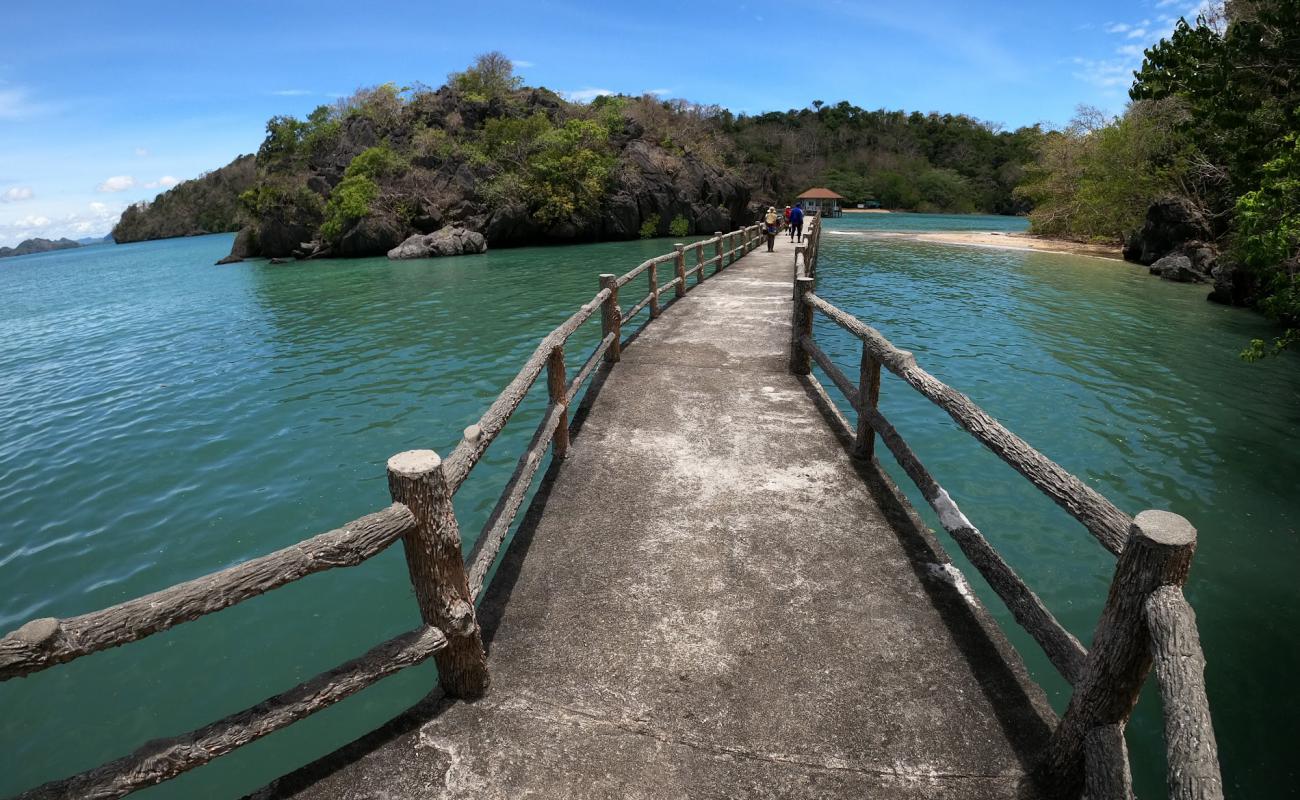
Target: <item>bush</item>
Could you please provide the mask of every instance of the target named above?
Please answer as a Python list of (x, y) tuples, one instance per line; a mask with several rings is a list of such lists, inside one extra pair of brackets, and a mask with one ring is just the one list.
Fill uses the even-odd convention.
[(328, 241), (338, 241), (346, 227), (370, 214), (374, 200), (378, 197), (379, 188), (373, 179), (364, 175), (352, 175), (344, 179), (334, 190), (325, 210), (325, 220), (320, 229), (323, 237)]
[(513, 64), (508, 57), (496, 50), (476, 57), (474, 65), (462, 72), (450, 73), (447, 83), (458, 90), (470, 101), (485, 102), (511, 94), (522, 86), (522, 79), (513, 74)]
[(661, 217), (658, 213), (649, 215), (640, 226), (639, 235), (641, 239), (648, 239), (658, 237), (661, 223)]
[(677, 237), (686, 237), (689, 233), (689, 222), (683, 215), (678, 215), (669, 223), (669, 231), (672, 236)]
[(345, 178), (354, 177), (364, 177), (374, 179), (401, 175), (409, 169), (409, 162), (394, 152), (386, 145), (368, 148), (353, 158), (345, 172)]

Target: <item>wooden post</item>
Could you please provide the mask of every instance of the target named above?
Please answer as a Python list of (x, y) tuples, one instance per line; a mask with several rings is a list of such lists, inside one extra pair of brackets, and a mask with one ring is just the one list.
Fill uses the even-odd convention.
[(657, 264), (652, 260), (648, 270), (651, 297), (650, 306), (650, 317), (652, 320), (660, 316), (661, 310), (659, 298), (659, 288), (657, 276)]
[(806, 272), (807, 260), (806, 247), (802, 245), (796, 246), (795, 255), (795, 277), (797, 278), (800, 273), (800, 264), (803, 263)]
[(601, 274), (599, 277), (601, 290), (608, 289), (610, 293), (608, 298), (602, 303), (602, 339), (613, 332), (614, 338), (610, 346), (605, 353), (604, 360), (609, 363), (617, 363), (621, 357), (621, 310), (618, 304), (618, 291), (617, 276), (613, 274)]
[(1086, 736), (1095, 727), (1126, 723), (1152, 665), (1152, 651), (1144, 607), (1148, 598), (1158, 587), (1185, 585), (1196, 544), (1196, 531), (1186, 519), (1165, 511), (1143, 511), (1134, 519), (1127, 542), (1120, 554), (1103, 612), (1096, 628), (1086, 664), (1063, 717), (1047, 747), (1039, 775), (1047, 789), (1064, 797), (1077, 797), (1084, 787), (1084, 747)]
[(702, 241), (695, 244), (695, 249), (697, 285), (703, 282), (705, 278), (706, 267), (705, 263), (703, 242)]
[(563, 349), (563, 345), (556, 345), (547, 359), (547, 383), (550, 402), (560, 408), (560, 418), (553, 436), (552, 444), (555, 457), (561, 459), (566, 457), (570, 442), (567, 409), (565, 402), (568, 386), (567, 374)]
[(675, 272), (678, 282), (675, 288), (675, 296), (678, 298), (684, 297), (686, 293), (686, 275), (684, 249), (685, 245), (680, 243), (674, 244), (675, 256)]
[(1224, 795), (1216, 742), (1204, 684), (1205, 660), (1193, 611), (1179, 588), (1164, 586), (1152, 593), (1145, 605), (1147, 623), (1152, 639), (1155, 672), (1158, 678), (1163, 708), (1168, 797), (1192, 800), (1222, 800)]
[(403, 537), (407, 565), (423, 621), (441, 630), (447, 638), (448, 646), (435, 655), (441, 686), (449, 696), (470, 699), (480, 697), (489, 689), (490, 679), (480, 633), (464, 567), (461, 540), (449, 489), (439, 455), (431, 450), (412, 450), (395, 455), (386, 462), (391, 499), (406, 506), (416, 518), (416, 527)]
[[(877, 409), (880, 389), (881, 364), (872, 357), (864, 342), (860, 361), (859, 382), (859, 398), (860, 408)], [(853, 451), (854, 457), (869, 461), (874, 455), (875, 432), (868, 423), (866, 414), (859, 412)]]
[(724, 265), (724, 255), (723, 233), (717, 230), (714, 235), (716, 239), (715, 244), (715, 256), (716, 260), (715, 267), (715, 274), (721, 271)]
[(800, 343), (801, 336), (812, 336), (813, 311), (804, 300), (805, 296), (813, 291), (814, 285), (812, 278), (800, 277), (795, 282), (793, 305), (790, 360), (790, 372), (799, 375), (808, 375), (811, 371), (811, 357)]

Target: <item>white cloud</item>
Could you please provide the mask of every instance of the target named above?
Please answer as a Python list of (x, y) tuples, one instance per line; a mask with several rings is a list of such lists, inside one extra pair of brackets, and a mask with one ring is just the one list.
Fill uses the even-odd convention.
[(19, 87), (0, 88), (0, 119), (15, 120), (27, 118), (38, 114), (48, 109), (30, 101), (26, 90)]
[(30, 187), (21, 186), (17, 186), (8, 189), (0, 194), (0, 202), (10, 203), (13, 202), (19, 202), (31, 199), (34, 193)]
[(563, 93), (570, 101), (586, 103), (591, 101), (600, 96), (606, 96), (615, 94), (612, 90), (597, 88), (586, 88), (584, 89), (567, 92)]
[(124, 191), (135, 186), (136, 182), (132, 176), (126, 175), (109, 177), (97, 187), (97, 191), (103, 193), (112, 193)]
[(1145, 28), (1137, 28), (1132, 30), (1127, 34), (1127, 38), (1133, 39), (1136, 38), (1142, 38), (1146, 36), (1148, 32)]
[(142, 185), (146, 188), (169, 188), (179, 183), (178, 179), (169, 175), (164, 175), (157, 180), (148, 182)]
[(43, 215), (30, 215), (8, 223), (0, 222), (0, 243), (17, 243), (26, 239), (37, 237), (55, 239), (63, 237), (76, 238), (101, 237), (109, 232), (120, 216), (125, 204), (112, 205), (101, 202), (90, 202), (85, 212), (70, 213), (59, 219), (52, 219)]
[(534, 67), (536, 63), (525, 60), (517, 59), (511, 61), (512, 66), (517, 69), (525, 69)]
[(1122, 33), (1128, 31), (1131, 26), (1126, 23), (1108, 23), (1104, 30), (1108, 33)]
[(275, 90), (270, 92), (271, 95), (280, 96), (305, 96), (313, 94), (312, 90), (300, 89), (283, 89), (281, 90)]
[(1113, 90), (1121, 86), (1127, 86), (1133, 81), (1132, 74), (1134, 67), (1129, 59), (1093, 60), (1094, 59), (1074, 58), (1073, 62), (1077, 68), (1073, 74), (1075, 78), (1092, 84), (1100, 88)]
[(645, 94), (657, 96), (665, 96), (671, 94), (674, 90), (667, 88), (653, 88), (645, 90)]
[(1116, 49), (1117, 54), (1134, 58), (1140, 58), (1144, 57), (1144, 48), (1138, 45), (1124, 45)]
[(146, 148), (142, 147), (135, 147), (134, 152), (135, 156), (142, 158), (150, 156), (150, 151)]
[(1156, 4), (1156, 8), (1164, 8), (1169, 6), (1178, 4), (1182, 0), (1159, 0)]

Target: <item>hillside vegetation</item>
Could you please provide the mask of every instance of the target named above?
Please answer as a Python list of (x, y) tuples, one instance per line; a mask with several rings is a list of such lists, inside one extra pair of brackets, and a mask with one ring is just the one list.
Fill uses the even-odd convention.
[(426, 234), (449, 225), (482, 233), (493, 247), (542, 242), (605, 240), (713, 231), (749, 221), (767, 204), (784, 204), (809, 186), (827, 185), (856, 202), (874, 200), (889, 208), (924, 211), (1022, 213), (1029, 205), (1013, 191), (1043, 134), (1037, 127), (1008, 132), (964, 116), (866, 110), (844, 103), (751, 116), (648, 95), (600, 97), (588, 104), (570, 102), (548, 89), (524, 87), (504, 55), (489, 53), (439, 87), (386, 85), (365, 89), (302, 118), (272, 117), (259, 152), (128, 210), (114, 232), (118, 242), (244, 228), (231, 256), (358, 256), (382, 254), (414, 233)]
[(255, 158), (251, 154), (240, 156), (226, 166), (180, 184), (161, 194), (152, 202), (141, 202), (127, 208), (113, 229), (112, 236), (116, 242), (122, 243), (238, 230), (250, 221), (240, 198), (241, 194), (251, 188), (256, 176)]
[(1049, 134), (1021, 194), (1035, 206), (1030, 221), (1035, 232), (1081, 239), (1106, 239), (1126, 242), (1126, 257), (1152, 266), (1153, 271), (1174, 279), (1213, 281), (1212, 300), (1257, 307), (1279, 320), (1287, 328), (1270, 347), (1256, 340), (1245, 355), (1253, 359), (1300, 342), (1300, 153), (1300, 3), (1295, 0), (1236, 0), (1190, 24), (1182, 20), (1170, 37), (1149, 48), (1129, 92), (1132, 103), (1116, 120), (1086, 108), (1066, 130)]

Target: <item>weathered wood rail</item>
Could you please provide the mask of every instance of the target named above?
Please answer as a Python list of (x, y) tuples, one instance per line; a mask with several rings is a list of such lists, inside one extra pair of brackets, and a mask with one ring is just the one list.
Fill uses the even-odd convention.
[[(646, 308), (652, 321), (667, 304), (707, 279), (709, 269), (721, 270), (758, 246), (761, 226), (754, 225), (675, 248), (673, 252), (647, 260), (624, 275), (602, 274), (597, 294), (542, 340), (517, 374), (444, 460), (432, 450), (412, 450), (392, 456), (387, 466), (391, 506), (271, 554), (102, 610), (64, 619), (38, 618), (0, 638), (0, 680), (22, 677), (102, 650), (126, 644), (232, 606), (323, 570), (359, 565), (401, 539), (423, 624), (291, 689), (192, 732), (150, 742), (126, 756), (74, 776), (35, 787), (17, 798), (115, 798), (164, 782), (330, 706), (381, 679), (432, 657), (437, 663), (441, 688), (450, 697), (473, 698), (485, 693), (491, 683), (474, 606), (547, 451), (562, 459), (569, 447), (570, 408), (599, 365), (619, 361), (625, 328)], [(452, 499), (545, 369), (549, 404), (466, 560)], [(603, 337), (571, 380), (568, 376), (564, 348), (571, 336), (599, 310)], [(645, 274), (649, 292), (624, 314), (619, 305), (620, 291)], [(659, 284), (658, 266), (673, 264), (674, 278)], [(693, 253), (693, 265), (687, 269), (687, 252)]]
[[(1182, 593), (1196, 546), (1196, 531), (1186, 519), (1165, 511), (1144, 511), (1132, 519), (1108, 500), (1014, 434), (963, 395), (921, 368), (912, 353), (896, 348), (881, 333), (815, 294), (821, 220), (813, 217), (804, 247), (796, 248), (790, 370), (808, 377), (810, 385), (830, 404), (830, 399), (811, 373), (814, 362), (827, 375), (858, 416), (853, 454), (872, 459), (877, 434), (938, 516), (941, 524), (1074, 690), (1065, 713), (1048, 744), (1036, 776), (1042, 789), (1053, 797), (1132, 798), (1131, 777), (1123, 731), (1154, 662), (1164, 713), (1169, 797), (1206, 800), (1224, 797), (1203, 673), (1205, 663), (1193, 612)], [(899, 433), (878, 410), (882, 366), (943, 410), (959, 425), (1078, 521), (1119, 561), (1089, 650), (1064, 628), (933, 477)], [(816, 311), (862, 342), (858, 381), (854, 381), (816, 344), (813, 322)]]

